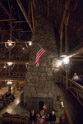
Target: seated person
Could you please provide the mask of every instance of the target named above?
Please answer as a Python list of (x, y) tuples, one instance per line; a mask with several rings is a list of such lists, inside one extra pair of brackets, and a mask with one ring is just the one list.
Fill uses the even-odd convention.
[(12, 93), (8, 92), (6, 93), (6, 97), (8, 97), (12, 95), (10, 94)]
[(45, 122), (45, 117), (44, 110), (41, 110), (39, 114), (38, 113), (36, 117), (37, 119), (37, 123), (39, 124), (43, 124), (44, 120)]
[(81, 85), (83, 85), (83, 81), (82, 80), (77, 74), (78, 73), (74, 73), (74, 75), (72, 79)]
[(74, 73), (73, 78), (72, 79), (76, 81), (79, 80), (79, 75), (78, 77), (77, 73)]
[(55, 111), (54, 110), (52, 111), (51, 112), (49, 116), (49, 120), (50, 124), (55, 124), (56, 118)]
[(35, 124), (36, 122), (36, 114), (34, 110), (32, 110), (30, 114), (30, 124)]

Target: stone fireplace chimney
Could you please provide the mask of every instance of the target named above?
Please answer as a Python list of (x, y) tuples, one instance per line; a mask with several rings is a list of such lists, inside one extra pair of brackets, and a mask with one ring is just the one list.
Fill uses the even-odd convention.
[[(59, 80), (58, 72), (54, 73), (53, 68), (53, 64), (52, 66), (53, 60), (57, 57), (57, 53), (56, 40), (54, 34), (54, 30), (52, 25), (46, 19), (40, 15), (37, 15), (35, 19), (35, 31), (32, 35), (32, 40), (33, 44), (31, 48), (29, 63), (27, 72), (24, 84), (24, 103), (26, 103), (28, 111), (34, 108), (36, 111), (37, 113), (39, 110), (39, 102), (41, 101), (47, 104), (47, 110), (48, 112), (52, 110), (51, 109), (55, 108), (56, 96), (57, 98), (58, 92), (56, 84)], [(35, 62), (36, 55), (37, 51), (37, 47), (38, 43), (43, 49), (45, 49), (46, 52), (42, 57), (39, 62), (39, 67), (36, 67)]]

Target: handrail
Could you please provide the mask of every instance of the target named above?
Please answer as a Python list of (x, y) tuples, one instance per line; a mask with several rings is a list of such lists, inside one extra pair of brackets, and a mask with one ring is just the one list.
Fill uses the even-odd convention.
[(11, 122), (9, 121), (15, 122), (28, 124), (28, 119), (27, 118), (23, 119), (19, 118), (14, 118), (4, 117), (0, 117), (1, 122), (2, 121), (4, 121)]
[(72, 84), (76, 85), (78, 87), (83, 90), (83, 86), (79, 85), (78, 83), (71, 79), (68, 80), (71, 82), (72, 82)]
[(78, 92), (82, 92), (83, 94), (83, 91), (79, 91), (81, 90), (73, 87), (69, 87), (69, 89), (74, 89)]
[[(81, 93), (83, 94), (83, 86), (79, 84), (73, 80), (72, 79), (68, 79), (68, 86), (67, 90), (69, 90), (72, 94), (83, 107), (83, 99), (82, 101), (83, 97), (80, 96), (80, 92)], [(66, 77), (63, 75), (61, 75), (62, 79), (62, 83), (65, 87), (66, 85)]]

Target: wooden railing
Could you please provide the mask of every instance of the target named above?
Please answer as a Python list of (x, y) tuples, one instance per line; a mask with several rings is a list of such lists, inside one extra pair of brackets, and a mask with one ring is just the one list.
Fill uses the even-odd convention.
[(8, 72), (5, 73), (5, 72), (2, 73), (0, 73), (0, 76), (1, 80), (4, 80), (12, 78), (12, 79), (16, 78), (14, 79), (22, 79), (22, 81), (25, 77), (26, 72), (10, 72), (10, 76)]
[(0, 121), (5, 122), (12, 123), (10, 122), (21, 124), (21, 123), (26, 124), (28, 124), (28, 119), (27, 118), (21, 119), (23, 118), (12, 118), (4, 117), (0, 117)]
[[(72, 79), (68, 79), (68, 86), (67, 90), (69, 90), (77, 100), (83, 107), (83, 86), (79, 84), (73, 80)], [(65, 88), (66, 86), (66, 77), (62, 75), (62, 83)]]

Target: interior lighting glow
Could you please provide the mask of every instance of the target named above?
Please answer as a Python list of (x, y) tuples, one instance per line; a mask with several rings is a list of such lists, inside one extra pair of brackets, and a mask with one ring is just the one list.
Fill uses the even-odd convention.
[(64, 59), (63, 57), (63, 63), (65, 64), (69, 64), (69, 57), (65, 57)]
[(12, 66), (12, 62), (8, 62), (8, 66)]

